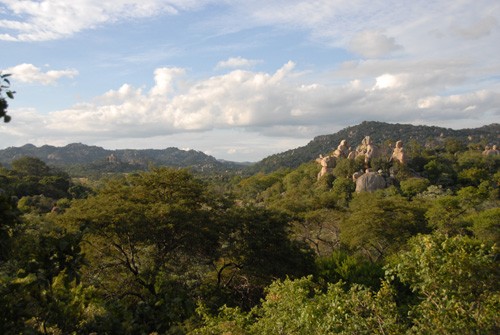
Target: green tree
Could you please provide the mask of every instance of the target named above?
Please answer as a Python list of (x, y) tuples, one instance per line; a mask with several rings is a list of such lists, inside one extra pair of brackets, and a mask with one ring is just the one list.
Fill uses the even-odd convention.
[[(0, 119), (4, 118), (3, 119), (5, 123), (10, 122), (11, 118), (7, 113), (8, 105), (7, 98), (12, 99), (14, 98), (15, 91), (10, 90), (10, 82), (8, 78), (12, 74), (2, 74), (0, 71)], [(4, 95), (5, 92), (5, 97)]]
[(487, 209), (477, 214), (471, 215), (468, 219), (472, 221), (472, 230), (477, 238), (488, 243), (493, 244), (500, 246), (500, 207), (493, 208)]
[(342, 250), (336, 250), (328, 256), (320, 257), (316, 259), (317, 271), (317, 276), (320, 282), (332, 283), (336, 283), (340, 281), (345, 284), (346, 289), (350, 287), (354, 284), (360, 284), (375, 290), (379, 290), (384, 276), (384, 271), (382, 267), (382, 263), (374, 263), (362, 258), (351, 255)]
[(43, 195), (49, 198), (57, 199), (61, 198), (70, 197), (68, 191), (72, 184), (69, 175), (57, 169), (49, 167), (46, 163), (39, 159), (34, 157), (25, 156), (17, 159), (12, 162), (12, 169), (6, 172), (7, 187), (18, 197)]
[(194, 312), (194, 300), (199, 293), (197, 289), (205, 273), (209, 272), (211, 263), (217, 258), (218, 246), (218, 228), (213, 220), (217, 209), (216, 196), (210, 193), (204, 184), (186, 171), (161, 168), (150, 172), (131, 175), (122, 180), (110, 181), (95, 195), (75, 202), (58, 220), (84, 233), (82, 246), (87, 255), (88, 264), (83, 274), (85, 280), (98, 286), (109, 298), (110, 306), (122, 321), (123, 332), (129, 333), (166, 331)]
[(299, 277), (312, 272), (314, 263), (310, 249), (304, 244), (290, 240), (290, 218), (282, 213), (262, 208), (251, 206), (234, 207), (227, 211), (222, 219), (225, 223), (220, 258), (217, 263), (217, 289), (225, 292), (231, 297), (229, 303), (235, 304), (245, 309), (252, 307), (258, 303), (263, 296), (264, 288), (274, 280), (288, 276), (293, 277)]
[(326, 208), (306, 212), (302, 217), (298, 218), (292, 222), (292, 226), (293, 238), (297, 240), (302, 241), (311, 247), (316, 252), (317, 256), (324, 256), (329, 255), (334, 251), (340, 248), (340, 223), (345, 214), (339, 211), (327, 208)]
[(283, 178), (283, 176), (290, 172), (289, 170), (283, 169), (269, 174), (259, 173), (247, 178), (240, 180), (236, 187), (236, 191), (238, 195), (243, 197), (246, 199), (255, 199), (260, 200), (259, 195), (266, 190), (276, 184), (280, 182)]
[(335, 177), (340, 178), (351, 178), (354, 173), (364, 168), (364, 161), (360, 159), (338, 159), (336, 163), (336, 165), (332, 172)]
[(381, 260), (385, 256), (398, 250), (405, 244), (407, 239), (416, 234), (426, 231), (426, 223), (424, 217), (425, 210), (419, 202), (410, 201), (399, 195), (386, 196), (382, 191), (372, 193), (364, 192), (356, 195), (351, 202), (349, 208), (349, 214), (341, 224), (341, 241), (353, 249), (359, 251), (373, 261)]
[(425, 215), (431, 228), (447, 234), (464, 234), (470, 225), (470, 221), (466, 218), (471, 215), (475, 215), (480, 212), (483, 204), (489, 195), (489, 187), (488, 183), (484, 183), (477, 187), (468, 186), (459, 190), (456, 195), (448, 195), (439, 197), (429, 203), (429, 207)]
[(69, 293), (69, 288), (78, 286), (80, 278), (80, 269), (84, 262), (79, 245), (81, 235), (77, 232), (71, 233), (47, 220), (36, 217), (29, 222), (25, 222), (17, 228), (16, 234), (11, 238), (11, 244), (12, 250), (7, 261), (0, 264), (0, 329), (0, 333), (4, 334), (66, 333), (70, 333), (76, 330), (81, 318), (76, 317), (68, 319), (69, 315), (63, 312), (64, 306), (69, 300), (61, 301), (62, 297)]
[(500, 330), (500, 313), (499, 272), (498, 263), (495, 259), (498, 253), (495, 247), (488, 246), (477, 240), (462, 236), (448, 237), (441, 234), (416, 236), (409, 243), (409, 250), (397, 255), (387, 270), (388, 275), (396, 277), (403, 283), (408, 285), (418, 298), (410, 310), (411, 328), (409, 334), (497, 334)]
[(55, 199), (49, 198), (42, 195), (36, 195), (32, 196), (25, 196), (20, 199), (19, 200), (17, 205), (18, 209), (25, 213), (35, 213), (39, 214), (46, 213), (50, 212), (54, 207), (55, 203)]
[(217, 334), (288, 334), (292, 335), (313, 334), (402, 334), (405, 328), (398, 323), (398, 316), (394, 313), (396, 307), (390, 286), (384, 286), (377, 293), (356, 284), (346, 292), (341, 283), (329, 285), (327, 291), (323, 292), (310, 276), (295, 280), (276, 281), (268, 288), (266, 297), (261, 306), (246, 314), (237, 309), (224, 307), (216, 318), (207, 315), (206, 310), (201, 309), (200, 313), (204, 316), (205, 325), (189, 333), (198, 335)]
[(456, 179), (456, 172), (453, 168), (452, 161), (443, 157), (431, 159), (424, 167), (424, 175), (430, 180), (432, 184), (436, 184), (445, 186), (449, 186), (454, 184)]
[(330, 193), (334, 194), (334, 199), (336, 207), (341, 208), (347, 208), (350, 201), (355, 190), (356, 185), (351, 178), (345, 178), (339, 177), (334, 180)]
[(401, 181), (400, 183), (400, 187), (403, 194), (404, 195), (410, 198), (414, 197), (414, 196), (427, 190), (428, 186), (430, 186), (430, 183), (428, 179), (422, 178), (418, 178), (414, 177)]
[(469, 186), (478, 186), (481, 182), (489, 179), (489, 175), (488, 170), (475, 167), (465, 169), (459, 172), (458, 175), (458, 180), (462, 185)]
[(444, 147), (446, 151), (452, 154), (454, 154), (458, 152), (464, 151), (466, 148), (465, 144), (461, 141), (455, 138), (446, 138), (444, 142)]
[(25, 156), (14, 160), (11, 164), (13, 172), (19, 175), (24, 176), (33, 176), (41, 178), (50, 175), (50, 169), (48, 165), (44, 162), (38, 158), (27, 156)]
[(9, 194), (5, 190), (0, 189), (0, 264), (8, 258), (12, 250), (11, 244), (11, 240), (17, 228), (17, 226), (20, 222), (19, 213), (15, 202)]

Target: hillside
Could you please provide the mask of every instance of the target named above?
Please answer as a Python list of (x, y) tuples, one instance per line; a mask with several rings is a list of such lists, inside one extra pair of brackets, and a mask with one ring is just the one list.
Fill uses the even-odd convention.
[(29, 144), (19, 147), (10, 147), (0, 151), (0, 164), (8, 166), (13, 160), (25, 156), (37, 157), (49, 165), (59, 167), (75, 175), (91, 173), (114, 172), (128, 172), (147, 169), (150, 165), (159, 166), (166, 166), (182, 168), (188, 167), (197, 172), (216, 172), (239, 169), (243, 166), (235, 162), (220, 161), (213, 157), (198, 151), (192, 150), (187, 151), (174, 148), (135, 150), (131, 149), (115, 150), (109, 150), (96, 146), (90, 146), (78, 143), (74, 143), (62, 147), (58, 147), (46, 145), (39, 147)]
[(496, 123), (478, 128), (457, 130), (432, 126), (417, 126), (405, 124), (391, 124), (382, 122), (370, 121), (365, 121), (358, 125), (354, 126), (348, 127), (334, 134), (318, 136), (306, 145), (280, 153), (272, 155), (253, 165), (247, 169), (248, 173), (263, 172), (271, 172), (283, 167), (290, 168), (295, 168), (304, 163), (315, 159), (321, 154), (328, 154), (336, 148), (341, 140), (346, 139), (353, 148), (360, 144), (361, 140), (366, 136), (371, 136), (375, 144), (379, 145), (384, 143), (393, 144), (398, 140), (408, 143), (409, 140), (414, 140), (423, 145), (442, 142), (447, 138), (454, 138), (466, 144), (471, 143), (476, 143), (493, 144), (499, 142), (500, 124)]
[(147, 169), (150, 165), (183, 168), (188, 167), (197, 172), (208, 172), (239, 171), (244, 170), (246, 174), (252, 174), (258, 172), (270, 172), (282, 168), (295, 168), (304, 163), (315, 159), (321, 154), (327, 154), (336, 148), (341, 140), (346, 139), (354, 149), (365, 136), (371, 136), (376, 144), (392, 145), (398, 140), (402, 140), (406, 143), (413, 139), (422, 145), (437, 144), (441, 143), (447, 138), (454, 138), (466, 144), (473, 143), (493, 144), (499, 142), (500, 124), (493, 124), (473, 129), (456, 130), (431, 126), (418, 126), (403, 124), (393, 124), (371, 121), (366, 121), (358, 125), (349, 127), (333, 134), (317, 136), (311, 141), (307, 145), (269, 156), (252, 165), (219, 160), (214, 157), (195, 150), (184, 151), (176, 148), (156, 149), (136, 149), (108, 150), (101, 147), (75, 143), (62, 147), (46, 145), (39, 147), (29, 144), (19, 147), (11, 147), (0, 151), (0, 164), (8, 166), (15, 159), (24, 156), (37, 157), (50, 165), (62, 168), (74, 175), (113, 172), (129, 172)]

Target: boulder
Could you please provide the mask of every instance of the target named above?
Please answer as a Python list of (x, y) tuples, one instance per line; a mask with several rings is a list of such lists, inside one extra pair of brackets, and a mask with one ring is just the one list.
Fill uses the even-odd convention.
[(385, 188), (387, 187), (387, 183), (384, 177), (378, 173), (369, 171), (363, 174), (355, 173), (352, 178), (355, 179), (356, 187), (355, 191), (358, 193), (363, 192), (372, 192), (376, 190)]

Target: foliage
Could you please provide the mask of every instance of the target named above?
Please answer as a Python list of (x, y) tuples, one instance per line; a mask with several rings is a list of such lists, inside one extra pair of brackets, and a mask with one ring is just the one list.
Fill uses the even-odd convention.
[(342, 223), (340, 236), (342, 241), (355, 250), (357, 250), (373, 261), (379, 260), (386, 256), (399, 250), (405, 243), (407, 239), (416, 234), (426, 231), (426, 223), (424, 219), (424, 210), (415, 202), (411, 202), (404, 198), (398, 195), (386, 196), (381, 191), (373, 193), (363, 193), (357, 194), (350, 203), (349, 211), (350, 213)]
[(130, 173), (93, 181), (82, 178), (76, 183), (65, 173), (34, 157), (23, 157), (8, 168), (0, 168), (0, 333), (5, 334), (302, 334), (495, 334), (499, 332), (499, 273), (497, 264), (499, 236), (499, 158), (480, 154), (483, 143), (465, 146), (434, 133), (424, 146), (415, 141), (406, 147), (408, 162), (406, 166), (382, 161), (378, 163), (393, 180), (393, 186), (371, 193), (355, 193), (351, 173), (359, 168), (362, 161), (339, 160), (333, 172), (317, 179), (318, 166), (313, 160), (298, 167), (250, 176), (224, 174), (196, 176), (186, 170), (153, 167), (147, 172)]
[(500, 247), (500, 207), (495, 208), (487, 209), (483, 211), (476, 215), (471, 215), (470, 220), (472, 221), (472, 225), (471, 229), (476, 237), (477, 237), (481, 240), (490, 244), (495, 244)]
[[(449, 238), (440, 234), (418, 236), (410, 240), (408, 250), (392, 258), (386, 270), (386, 277), (378, 288), (371, 289), (355, 284), (346, 287), (343, 281), (328, 285), (326, 289), (316, 283), (311, 276), (295, 280), (276, 281), (269, 286), (265, 300), (250, 312), (245, 313), (238, 309), (223, 307), (218, 315), (212, 316), (204, 309), (199, 310), (203, 316), (203, 323), (190, 334), (218, 334), (222, 333), (249, 334), (494, 334), (498, 333), (500, 322), (499, 314), (500, 308), (498, 276), (498, 268), (495, 260), (496, 250), (485, 246), (476, 240), (460, 236)], [(406, 309), (401, 309), (397, 281), (409, 286), (416, 299), (407, 299), (405, 303), (409, 303)]]
[(168, 329), (194, 311), (195, 283), (200, 280), (201, 271), (207, 271), (210, 262), (217, 258), (218, 234), (211, 209), (217, 205), (209, 196), (201, 182), (184, 170), (156, 169), (150, 172), (130, 176), (124, 180), (111, 180), (97, 194), (86, 199), (78, 201), (57, 220), (71, 224), (74, 230), (81, 230), (84, 234), (83, 246), (89, 262), (83, 274), (86, 278), (105, 290), (114, 301), (120, 300), (119, 313), (132, 314), (129, 326), (133, 333), (140, 327), (148, 331)]
[(410, 241), (408, 251), (399, 255), (393, 260), (393, 264), (388, 270), (389, 275), (395, 276), (410, 287), (420, 298), (418, 303), (412, 307), (409, 317), (412, 321), (412, 326), (409, 333), (416, 334), (430, 333), (435, 334), (496, 334), (500, 329), (500, 314), (499, 271), (497, 262), (495, 258), (498, 252), (495, 247), (488, 247), (478, 241), (468, 237), (458, 236), (450, 238), (440, 234), (419, 236)]
[(230, 208), (225, 214), (225, 221), (220, 258), (218, 262), (217, 279), (217, 288), (226, 292), (231, 298), (232, 304), (248, 309), (259, 302), (262, 297), (264, 288), (274, 280), (288, 276), (297, 277), (310, 273), (313, 264), (312, 255), (304, 244), (288, 239), (289, 221), (287, 216), (280, 213), (252, 206)]
[(374, 263), (353, 255), (341, 250), (336, 250), (328, 256), (317, 258), (316, 263), (318, 268), (317, 271), (318, 280), (321, 282), (332, 283), (336, 283), (340, 281), (345, 284), (345, 287), (348, 288), (354, 284), (359, 284), (377, 290), (380, 288), (381, 282), (381, 278), (383, 278), (384, 274), (381, 263)]
[(344, 178), (351, 178), (351, 177), (354, 173), (363, 169), (364, 165), (364, 161), (361, 159), (351, 160), (353, 159), (339, 159), (336, 163), (336, 165), (332, 173), (335, 177), (339, 178), (343, 177)]
[(377, 145), (389, 141), (393, 143), (398, 140), (403, 141), (408, 158), (410, 168), (421, 173), (423, 165), (428, 162), (427, 149), (439, 149), (444, 151), (445, 144), (448, 144), (449, 154), (455, 150), (465, 148), (461, 145), (454, 148), (454, 142), (467, 143), (470, 138), (480, 138), (484, 141), (493, 142), (497, 141), (500, 125), (497, 123), (474, 129), (452, 130), (454, 129), (428, 126), (416, 126), (405, 124), (394, 124), (372, 121), (365, 121), (358, 125), (348, 127), (334, 134), (317, 136), (305, 146), (293, 149), (267, 157), (261, 161), (249, 167), (246, 172), (253, 174), (260, 172), (269, 173), (284, 167), (295, 169), (304, 163), (312, 161), (321, 154), (328, 154), (337, 147), (341, 140), (347, 139), (353, 149), (359, 144), (364, 137), (368, 135), (375, 140)]
[(0, 189), (0, 264), (7, 259), (12, 250), (11, 243), (12, 236), (13, 236), (20, 221), (19, 218), (19, 212), (16, 206), (15, 202), (4, 190)]
[(213, 320), (205, 316), (207, 325), (196, 330), (191, 334), (220, 334), (223, 329), (226, 333), (245, 334), (374, 334), (401, 334), (402, 328), (397, 321), (397, 316), (394, 315), (395, 305), (391, 295), (391, 289), (385, 285), (377, 294), (363, 287), (355, 285), (346, 292), (340, 282), (329, 286), (326, 292), (322, 292), (310, 277), (292, 281), (288, 279), (283, 281), (276, 281), (269, 287), (266, 298), (260, 307), (247, 316), (243, 315), (237, 310), (224, 308), (218, 319)]
[(445, 186), (453, 185), (456, 179), (456, 173), (452, 166), (452, 162), (448, 159), (444, 157), (441, 157), (430, 160), (424, 167), (424, 176), (431, 181), (432, 184), (437, 184)]
[(70, 233), (63, 228), (53, 224), (50, 220), (33, 219), (33, 224), (25, 224), (19, 227), (11, 242), (12, 252), (6, 262), (0, 264), (0, 294), (3, 298), (0, 303), (0, 330), (3, 334), (24, 333), (35, 333), (60, 332), (68, 333), (73, 331), (75, 326), (75, 318), (70, 318), (68, 314), (71, 307), (66, 305), (73, 299), (69, 297), (71, 288), (76, 288), (80, 279), (80, 269), (84, 262), (83, 256), (80, 251), (79, 243), (81, 235), (77, 233)]
[(401, 190), (403, 194), (404, 195), (410, 198), (414, 197), (415, 196), (420, 193), (424, 192), (430, 185), (430, 181), (427, 179), (423, 178), (419, 178), (413, 177), (415, 178), (411, 178), (401, 181), (400, 186)]
[(317, 256), (325, 256), (330, 254), (339, 248), (340, 244), (340, 223), (343, 218), (344, 214), (334, 210), (325, 208), (317, 210), (310, 211), (301, 218), (297, 218), (292, 224), (292, 230), (294, 239), (307, 243), (312, 249), (316, 252)]
[(489, 194), (487, 184), (481, 184), (480, 187), (466, 187), (459, 190), (456, 195), (448, 195), (440, 197), (431, 202), (428, 210), (425, 215), (431, 228), (447, 234), (463, 234), (470, 225), (467, 216), (473, 215), (482, 210), (480, 207), (485, 201)]
[(41, 214), (42, 213), (48, 213), (53, 209), (55, 204), (55, 200), (51, 198), (47, 197), (43, 195), (25, 196), (20, 199), (17, 204), (18, 209), (24, 212), (28, 213), (28, 212)]
[(69, 175), (55, 168), (50, 167), (40, 159), (32, 157), (22, 157), (13, 161), (11, 170), (6, 169), (0, 172), (4, 180), (6, 191), (15, 195), (20, 198), (24, 196), (38, 196), (42, 195), (49, 198), (56, 199), (63, 198), (72, 196), (67, 192), (72, 185)]
[[(13, 99), (14, 97), (15, 91), (10, 90), (10, 82), (8, 78), (12, 74), (2, 74), (0, 71), (0, 119), (4, 118), (3, 119), (4, 122), (10, 122), (11, 118), (8, 114), (7, 116), (8, 103), (6, 98)], [(5, 97), (4, 95), (5, 92)]]

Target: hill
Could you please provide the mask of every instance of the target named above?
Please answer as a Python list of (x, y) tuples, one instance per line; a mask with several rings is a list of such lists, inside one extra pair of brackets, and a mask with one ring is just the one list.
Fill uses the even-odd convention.
[(398, 140), (402, 140), (405, 144), (412, 140), (416, 141), (422, 145), (429, 145), (442, 142), (447, 138), (453, 138), (460, 141), (465, 144), (474, 143), (493, 144), (499, 142), (500, 124), (496, 123), (478, 128), (457, 130), (432, 126), (419, 126), (404, 124), (391, 124), (382, 122), (370, 121), (365, 121), (358, 125), (354, 126), (348, 127), (334, 134), (317, 136), (310, 142), (307, 145), (270, 156), (255, 164), (247, 168), (247, 173), (266, 172), (274, 171), (280, 168), (295, 168), (304, 163), (315, 159), (321, 154), (327, 154), (333, 151), (337, 147), (341, 140), (346, 139), (349, 144), (353, 148), (360, 144), (362, 139), (366, 136), (370, 136), (374, 141), (374, 143), (379, 145), (384, 144), (392, 145)]
[(150, 166), (167, 166), (179, 168), (190, 168), (194, 171), (206, 173), (234, 171), (244, 171), (247, 175), (259, 172), (271, 172), (281, 168), (295, 168), (302, 164), (315, 159), (321, 154), (328, 154), (336, 148), (341, 140), (346, 139), (351, 147), (355, 148), (365, 136), (371, 136), (375, 143), (379, 145), (393, 145), (398, 139), (407, 144), (411, 139), (422, 145), (442, 144), (446, 138), (453, 138), (465, 144), (474, 143), (491, 144), (499, 142), (500, 124), (496, 123), (478, 128), (457, 130), (432, 126), (417, 126), (405, 124), (394, 124), (372, 121), (365, 121), (358, 125), (346, 128), (334, 134), (317, 136), (311, 141), (307, 145), (269, 156), (254, 164), (224, 161), (194, 150), (185, 151), (173, 147), (164, 149), (138, 149), (108, 150), (101, 147), (75, 143), (62, 147), (46, 145), (39, 147), (29, 144), (19, 147), (11, 147), (0, 151), (0, 164), (8, 165), (17, 158), (24, 156), (36, 157), (53, 166), (59, 167), (76, 176), (96, 173), (119, 172), (129, 172), (146, 169)]
[(118, 172), (129, 172), (146, 169), (150, 166), (167, 166), (181, 168), (188, 167), (197, 172), (217, 172), (240, 169), (245, 165), (226, 161), (220, 161), (213, 157), (198, 151), (192, 150), (187, 151), (174, 148), (135, 150), (131, 149), (115, 150), (109, 150), (96, 146), (91, 146), (79, 143), (75, 143), (60, 147), (46, 145), (38, 147), (31, 144), (27, 144), (21, 147), (10, 147), (6, 149), (0, 150), (0, 164), (9, 165), (13, 160), (25, 156), (37, 157), (49, 165), (64, 169), (73, 175), (83, 175), (95, 173)]

